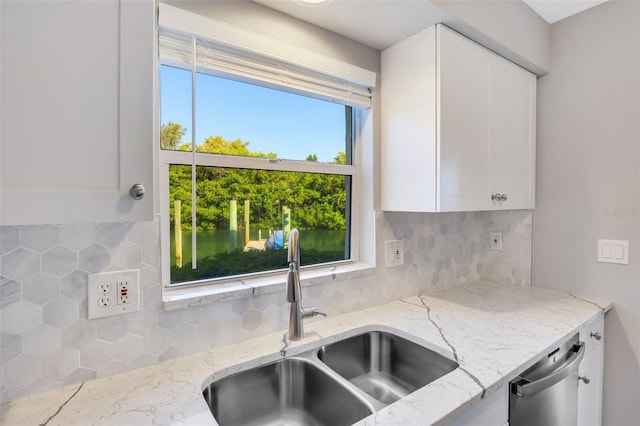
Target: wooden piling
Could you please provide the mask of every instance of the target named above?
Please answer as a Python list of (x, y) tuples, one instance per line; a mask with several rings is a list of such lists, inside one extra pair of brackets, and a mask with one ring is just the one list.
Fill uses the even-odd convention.
[(245, 236), (245, 246), (249, 244), (250, 238), (250, 200), (245, 200), (244, 203), (244, 214)]
[(176, 266), (181, 269), (182, 266), (182, 238), (181, 215), (181, 200), (174, 200), (174, 224), (175, 252), (175, 256)]
[(291, 228), (291, 209), (287, 206), (282, 206), (282, 216), (283, 238), (283, 247), (288, 247), (288, 243), (289, 235)]
[(229, 245), (230, 251), (235, 251), (237, 248), (237, 203), (235, 197), (230, 200), (229, 207)]

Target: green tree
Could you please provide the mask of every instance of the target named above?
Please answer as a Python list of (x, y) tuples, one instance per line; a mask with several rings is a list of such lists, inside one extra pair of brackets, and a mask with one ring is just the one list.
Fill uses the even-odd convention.
[(306, 157), (306, 161), (314, 162), (318, 162), (318, 158), (316, 154), (310, 154)]
[(248, 149), (249, 142), (242, 141), (239, 139), (232, 141), (228, 141), (219, 136), (210, 136), (205, 139), (203, 145), (197, 145), (196, 150), (202, 152), (216, 153), (232, 155), (259, 157), (266, 157), (275, 158), (276, 154), (271, 152), (266, 154), (258, 151), (252, 151)]
[(182, 138), (185, 134), (187, 129), (177, 123), (169, 121), (165, 124), (161, 125), (161, 148), (163, 149), (174, 150), (178, 149), (182, 142)]
[(334, 158), (333, 161), (334, 164), (346, 164), (346, 153), (341, 151), (342, 152), (338, 152)]
[[(251, 200), (251, 222), (253, 226), (264, 229), (280, 229), (282, 205), (287, 205), (293, 210), (292, 225), (302, 230), (311, 229), (344, 230), (346, 226), (345, 209), (347, 192), (345, 176), (339, 175), (327, 175), (323, 174), (196, 166), (196, 196), (197, 206), (196, 225), (198, 230), (224, 229), (228, 227), (229, 219), (229, 200), (233, 197), (240, 201)], [(169, 170), (170, 188), (170, 216), (173, 224), (174, 210), (173, 200), (182, 200), (181, 216), (184, 230), (191, 230), (191, 166), (171, 165)], [(259, 157), (277, 157), (274, 153), (265, 153), (250, 150), (250, 143), (238, 139), (230, 141), (218, 136), (209, 136), (196, 150), (203, 152)], [(342, 164), (346, 162), (345, 152), (340, 152), (334, 158), (333, 163)], [(239, 218), (244, 216), (244, 203), (238, 203)], [(309, 154), (306, 161), (317, 161), (316, 154)], [(182, 144), (179, 149), (190, 149), (190, 145)]]

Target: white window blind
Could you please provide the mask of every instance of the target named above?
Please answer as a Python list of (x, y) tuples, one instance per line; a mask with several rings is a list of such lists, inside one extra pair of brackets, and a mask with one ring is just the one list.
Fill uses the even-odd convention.
[[(282, 60), (280, 52), (286, 52), (288, 48), (295, 54), (300, 54), (300, 48), (287, 46), (280, 42), (237, 29), (210, 19), (162, 4), (160, 6), (159, 53), (161, 63), (182, 68), (191, 69), (193, 60), (193, 39), (196, 45), (195, 58), (197, 72), (245, 81), (295, 93), (307, 95), (356, 107), (371, 107), (372, 84), (375, 80), (375, 73), (342, 63), (335, 65), (338, 61), (308, 52), (309, 57), (315, 56), (313, 65), (305, 66), (296, 61)], [(317, 66), (318, 58), (325, 60), (333, 70), (321, 69)], [(230, 34), (229, 40), (220, 40), (218, 32)], [(188, 20), (191, 31), (180, 28), (181, 24)], [(233, 34), (238, 34), (243, 43), (234, 42)], [(205, 28), (210, 35), (198, 33), (198, 28)], [(365, 78), (352, 78), (343, 74), (362, 75)], [(279, 53), (272, 53), (275, 44)], [(216, 24), (222, 31), (215, 31)], [(348, 72), (340, 75), (345, 68)]]

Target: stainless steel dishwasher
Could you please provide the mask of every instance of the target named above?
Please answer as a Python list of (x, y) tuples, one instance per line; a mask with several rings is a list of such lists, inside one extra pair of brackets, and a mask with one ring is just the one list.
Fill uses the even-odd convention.
[(544, 358), (528, 369), (510, 383), (509, 426), (577, 426), (578, 366), (584, 355), (584, 343), (579, 342), (577, 333), (566, 343), (552, 351)]

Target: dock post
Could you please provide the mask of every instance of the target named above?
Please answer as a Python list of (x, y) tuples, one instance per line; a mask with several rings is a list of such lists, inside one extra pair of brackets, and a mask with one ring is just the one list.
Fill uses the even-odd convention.
[(245, 200), (244, 203), (244, 209), (245, 241), (245, 246), (247, 246), (250, 240), (250, 200)]
[(282, 206), (282, 216), (283, 238), (283, 247), (286, 248), (288, 247), (288, 241), (289, 235), (291, 228), (291, 209), (287, 206)]
[(231, 253), (237, 249), (237, 203), (235, 197), (230, 200), (229, 207), (229, 246)]
[(181, 215), (181, 200), (174, 200), (174, 230), (175, 258), (177, 268), (182, 268), (182, 238)]

